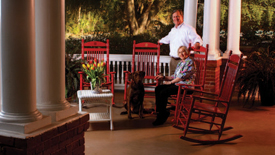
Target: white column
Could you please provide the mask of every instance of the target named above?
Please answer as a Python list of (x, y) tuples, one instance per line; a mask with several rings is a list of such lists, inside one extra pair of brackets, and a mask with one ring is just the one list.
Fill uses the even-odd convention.
[[(36, 108), (36, 94), (35, 71), (35, 40), (34, 7), (34, 0), (21, 0), (17, 1), (5, 0), (1, 0), (1, 67), (1, 99), (2, 103), (0, 115), (0, 122), (8, 122), (24, 123), (31, 122), (42, 119), (42, 115)], [(5, 126), (2, 123), (1, 126)]]
[[(53, 112), (64, 110), (69, 108), (70, 104), (66, 101), (65, 96), (65, 0), (35, 0), (35, 8), (36, 40), (36, 66), (37, 98), (37, 107), (43, 114), (48, 115), (50, 112), (55, 111)], [(72, 115), (68, 112), (63, 112), (69, 115)], [(52, 116), (54, 120), (58, 120), (58, 118), (54, 119), (55, 116)], [(78, 112), (76, 109), (74, 114)]]
[[(1, 10), (1, 1), (0, 3), (0, 36), (2, 35), (1, 30), (2, 30), (1, 25), (2, 25), (1, 22), (2, 22), (1, 19), (1, 13), (2, 15)], [(1, 36), (0, 38), (0, 68), (2, 68), (1, 63), (1, 50), (2, 52), (1, 48), (2, 49), (1, 43), (2, 44), (1, 40)], [(1, 91), (3, 90), (0, 89), (0, 111), (1, 111), (2, 100), (1, 93), (2, 95)], [(0, 88), (3, 86), (1, 84), (2, 83), (1, 80), (2, 76), (1, 75), (1, 70), (0, 72)]]
[(185, 0), (184, 5), (184, 23), (185, 23), (192, 26), (192, 27), (196, 28), (197, 12), (197, 10), (198, 0)]
[(203, 31), (203, 45), (206, 46), (206, 44), (209, 44), (209, 50), (208, 59), (211, 60), (217, 60), (220, 55), (220, 48), (219, 50), (220, 39), (219, 35), (220, 29), (220, 1), (218, 0), (205, 0), (204, 3), (204, 12)]
[(240, 37), (241, 19), (241, 0), (229, 0), (229, 4), (228, 19), (228, 31), (227, 46), (227, 50), (224, 55), (224, 57), (228, 57), (229, 51), (232, 50), (233, 54), (241, 54), (240, 49)]

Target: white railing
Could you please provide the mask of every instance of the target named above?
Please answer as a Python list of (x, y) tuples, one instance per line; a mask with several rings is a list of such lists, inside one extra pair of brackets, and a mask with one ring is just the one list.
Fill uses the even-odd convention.
[[(131, 61), (132, 63), (132, 55), (130, 54), (111, 54), (109, 55), (110, 71), (116, 72), (115, 77), (115, 89), (118, 90), (123, 90), (124, 88), (125, 83), (124, 78), (124, 71), (130, 71)], [(168, 76), (169, 72), (169, 65), (170, 57), (168, 56), (160, 56), (159, 71), (161, 73), (163, 73), (163, 75)], [(79, 54), (74, 54), (74, 57), (80, 59), (81, 59), (81, 55)]]
[[(110, 66), (110, 70), (116, 72), (115, 79), (115, 89), (118, 90), (123, 90), (124, 88), (125, 81), (124, 80), (124, 71), (129, 71), (130, 69), (131, 64), (132, 60), (132, 55), (130, 54), (110, 54), (109, 60)], [(168, 69), (169, 71), (169, 65), (170, 57), (168, 56), (160, 56), (160, 62), (159, 66), (160, 72), (167, 76), (169, 74)]]

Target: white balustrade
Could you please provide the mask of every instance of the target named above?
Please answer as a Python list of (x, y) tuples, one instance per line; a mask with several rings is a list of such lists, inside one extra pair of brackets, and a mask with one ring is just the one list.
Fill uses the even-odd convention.
[[(124, 78), (124, 71), (129, 71), (129, 70), (131, 66), (132, 59), (132, 55), (130, 54), (110, 54), (109, 56), (110, 70), (116, 72), (115, 79), (115, 89), (118, 90), (123, 90), (125, 81)], [(159, 71), (161, 73), (163, 73), (163, 75), (168, 76), (169, 74), (169, 69), (168, 71), (169, 66), (170, 58), (169, 56), (160, 56)], [(75, 54), (74, 57), (82, 58), (80, 54)]]

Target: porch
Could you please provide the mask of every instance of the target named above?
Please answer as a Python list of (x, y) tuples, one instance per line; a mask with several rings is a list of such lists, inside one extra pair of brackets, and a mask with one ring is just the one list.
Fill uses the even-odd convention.
[[(113, 107), (114, 125), (114, 131), (110, 131), (109, 122), (105, 122), (91, 123), (89, 129), (85, 133), (85, 154), (90, 155), (107, 155), (111, 154), (116, 155), (122, 155), (127, 154), (131, 155), (152, 154), (166, 155), (175, 154), (186, 154), (195, 155), (204, 154), (219, 155), (230, 154), (238, 155), (249, 154), (253, 155), (264, 154), (274, 154), (273, 151), (275, 149), (274, 142), (275, 136), (273, 132), (275, 129), (274, 121), (275, 117), (275, 107), (261, 107), (258, 100), (253, 108), (243, 108), (241, 103), (238, 102), (235, 93), (232, 99), (232, 105), (229, 111), (226, 126), (231, 126), (235, 128), (225, 132), (223, 136), (229, 136), (235, 134), (242, 134), (243, 137), (225, 144), (215, 145), (195, 145), (179, 138), (183, 134), (180, 130), (173, 128), (171, 123), (172, 115), (168, 118), (166, 123), (162, 126), (154, 127), (151, 124), (155, 118), (153, 115), (147, 114), (144, 119), (139, 119), (137, 115), (133, 115), (134, 119), (133, 120), (129, 120), (126, 115), (120, 115), (120, 112), (125, 110), (123, 108)], [(116, 98), (115, 100), (118, 105), (122, 105), (123, 99), (123, 91), (119, 90), (115, 91)], [(145, 106), (154, 106), (154, 99), (145, 99)], [(84, 109), (88, 111), (101, 110), (102, 107)], [(76, 105), (76, 103), (72, 103), (72, 105)], [(204, 136), (208, 138), (208, 134)]]
[[(78, 114), (75, 108), (65, 101), (65, 88), (64, 84), (65, 76), (64, 64), (65, 48), (64, 42), (65, 38), (65, 8), (65, 0), (48, 0), (40, 1), (36, 0), (14, 1), (2, 0), (1, 5), (1, 47), (1, 81), (1, 131), (1, 149), (0, 154), (5, 154), (6, 150), (14, 152), (6, 154), (24, 154), (28, 151), (32, 151), (31, 154), (50, 154), (49, 151), (54, 154), (60, 154), (65, 151), (72, 153), (72, 149), (76, 150), (77, 154), (82, 154), (84, 149), (84, 140), (83, 133), (86, 128), (86, 115)], [(222, 148), (218, 146), (197, 148), (198, 147), (190, 147), (190, 144), (180, 140), (177, 133), (181, 133), (170, 127), (169, 123), (163, 126), (156, 128), (151, 128), (151, 121), (155, 117), (149, 117), (142, 120), (136, 119), (131, 122), (123, 116), (118, 115), (121, 109), (115, 109), (115, 131), (111, 132), (103, 127), (105, 124), (95, 126), (104, 128), (92, 132), (90, 131), (86, 132), (86, 154), (134, 154), (141, 153), (146, 154), (161, 151), (159, 154), (171, 154), (170, 148), (174, 148), (179, 151), (173, 153), (178, 154), (182, 151), (201, 154), (207, 152), (213, 154), (214, 150), (218, 150), (218, 154), (227, 153), (226, 146)], [(231, 124), (237, 129), (232, 132), (240, 132), (245, 136), (237, 141), (238, 148), (243, 149), (245, 146), (249, 152), (240, 152), (239, 154), (260, 154), (268, 150), (272, 150), (272, 146), (270, 141), (274, 139), (271, 133), (272, 129), (271, 122), (263, 119), (266, 118), (272, 119), (274, 111), (269, 112), (267, 108), (262, 111), (265, 115), (255, 119), (253, 115), (257, 115), (257, 112), (233, 115), (237, 117), (242, 116), (245, 118), (240, 124), (240, 118), (237, 119), (235, 123), (229, 120), (227, 124)], [(219, 11), (219, 1), (208, 1), (205, 16), (210, 18), (205, 18), (204, 35), (203, 39), (205, 44), (209, 43), (211, 48), (211, 55), (215, 61), (218, 59), (219, 17), (217, 11)], [(228, 32), (228, 50), (232, 49), (235, 53), (239, 53), (239, 39), (240, 12), (241, 1), (230, 1), (230, 4), (235, 4), (229, 11), (230, 17), (234, 17), (229, 20), (230, 28)], [(236, 145), (230, 145), (231, 154), (237, 154)], [(207, 148), (219, 147), (219, 149), (209, 150)], [(54, 141), (53, 146), (48, 146), (49, 142)], [(196, 15), (189, 15), (195, 19)], [(260, 124), (265, 121), (266, 126)], [(18, 27), (18, 21), (22, 26)], [(36, 150), (31, 147), (38, 147)], [(120, 95), (116, 95), (118, 100)], [(257, 127), (262, 127), (259, 131)], [(256, 144), (261, 144), (259, 148)], [(44, 146), (51, 147), (46, 149)], [(144, 147), (143, 144), (149, 144)], [(92, 133), (90, 137), (88, 133)], [(248, 124), (241, 124), (244, 122)]]

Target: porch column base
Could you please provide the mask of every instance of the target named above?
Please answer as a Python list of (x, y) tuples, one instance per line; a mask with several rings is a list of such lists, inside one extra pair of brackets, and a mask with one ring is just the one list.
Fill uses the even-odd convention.
[(16, 113), (1, 111), (0, 114), (0, 120), (1, 122), (14, 123), (24, 123), (36, 121), (42, 119), (43, 116), (42, 115), (38, 110), (33, 111), (35, 112), (29, 113)]
[(1, 136), (1, 132), (5, 131), (10, 132), (14, 132), (22, 134), (27, 134), (44, 127), (50, 125), (51, 123), (51, 117), (49, 116), (43, 116), (43, 118), (39, 120), (33, 122), (27, 123), (16, 123), (0, 122), (0, 134)]
[(42, 114), (45, 115), (51, 116), (52, 120), (52, 122), (56, 122), (64, 119), (77, 114), (78, 112), (78, 107), (69, 106), (71, 107), (62, 110), (56, 111), (50, 111), (42, 109), (39, 109)]
[[(229, 54), (230, 50), (226, 50), (223, 54), (223, 59), (228, 59), (229, 58)], [(234, 50), (232, 50), (232, 54), (240, 55), (243, 53), (238, 49)]]
[(28, 134), (13, 133), (8, 131), (0, 130), (0, 154), (3, 155), (34, 154), (42, 154), (46, 155), (53, 154), (85, 154), (85, 144), (84, 133), (89, 127), (89, 113), (85, 114), (79, 114), (63, 120), (62, 121), (53, 123), (50, 125)]

